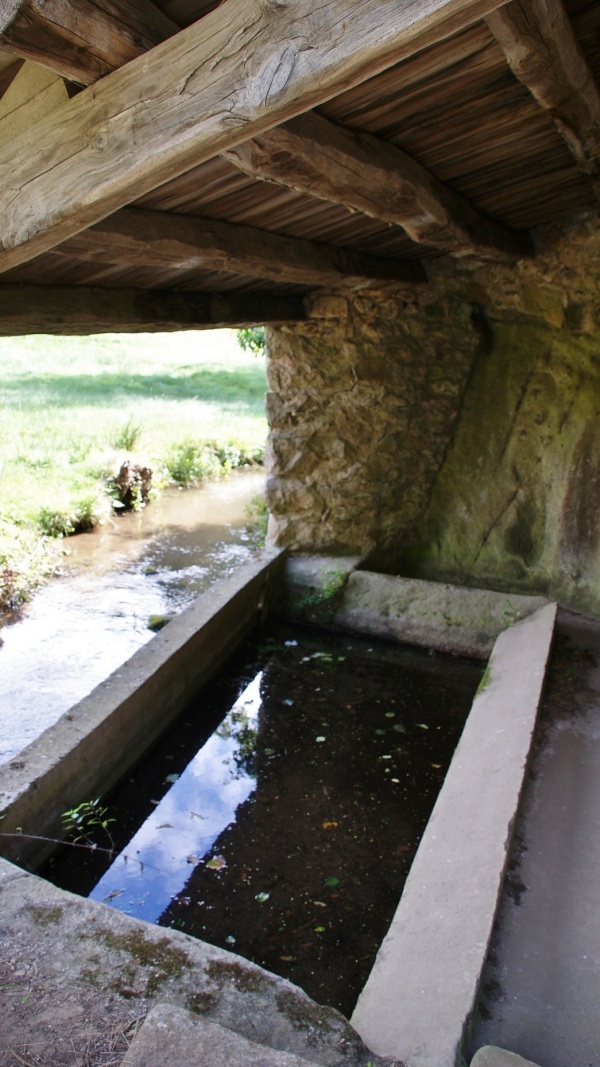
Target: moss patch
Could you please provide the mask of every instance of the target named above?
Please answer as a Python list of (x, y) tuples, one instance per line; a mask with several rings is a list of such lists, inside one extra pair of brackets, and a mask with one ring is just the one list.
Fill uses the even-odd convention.
[(58, 923), (62, 918), (64, 909), (58, 905), (30, 904), (29, 909), (30, 913), (37, 924), (44, 927)]
[(206, 972), (208, 977), (220, 986), (231, 983), (239, 992), (252, 993), (258, 993), (265, 992), (273, 986), (274, 982), (258, 970), (250, 966), (246, 966), (242, 963), (217, 960), (213, 960), (207, 965)]
[[(100, 936), (109, 949), (126, 953), (130, 956), (131, 962), (123, 967), (120, 978), (111, 987), (122, 996), (127, 997), (142, 995), (153, 996), (168, 980), (180, 977), (185, 970), (193, 968), (192, 962), (184, 951), (173, 946), (166, 936), (157, 941), (147, 939), (141, 931), (135, 931), (123, 935), (110, 931), (102, 931)], [(134, 991), (140, 975), (145, 979), (145, 991), (141, 994)]]

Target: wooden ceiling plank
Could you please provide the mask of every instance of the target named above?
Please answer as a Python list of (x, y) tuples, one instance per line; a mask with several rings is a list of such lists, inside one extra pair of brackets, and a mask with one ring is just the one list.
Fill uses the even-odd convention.
[(425, 282), (425, 275), (419, 263), (386, 259), (303, 239), (290, 238), (246, 225), (236, 225), (217, 220), (192, 218), (138, 209), (123, 209), (56, 248), (56, 252), (75, 258), (119, 265), (208, 270), (261, 278), (285, 283), (358, 288), (378, 282)]
[(0, 6), (0, 47), (22, 58), (32, 59), (63, 77), (80, 85), (89, 85), (178, 32), (179, 27), (149, 0), (51, 0), (4, 0)]
[(377, 219), (401, 226), (413, 241), (443, 250), (455, 256), (475, 255), (492, 260), (532, 254), (530, 236), (505, 229), (479, 213), (465, 200), (438, 181), (420, 164), (396, 147), (371, 135), (338, 126), (314, 112), (310, 112), (241, 144), (223, 154), (226, 158), (249, 176), (276, 183), (306, 194), (356, 210)]
[(284, 5), (277, 0), (253, 0), (242, 5), (226, 2), (193, 25), (102, 79), (35, 127), (35, 154), (31, 150), (31, 131), (0, 152), (0, 217), (3, 227), (0, 240), (0, 270), (15, 266), (50, 248), (195, 165), (352, 87), (436, 40), (442, 39), (494, 10), (503, 0), (382, 0), (375, 5), (359, 0), (333, 0), (322, 6), (306, 0)]
[(70, 286), (2, 285), (0, 289), (0, 336), (11, 336), (32, 333), (57, 334), (83, 334), (103, 332), (155, 332), (220, 328), (300, 321), (307, 317), (302, 299), (298, 297), (271, 297), (256, 293), (231, 295), (151, 290), (96, 288)]
[(513, 0), (509, 4), (487, 16), (486, 22), (501, 47), (514, 74), (528, 88), (539, 105), (550, 114), (582, 170), (591, 175), (598, 175), (600, 155), (600, 93), (592, 72), (583, 53), (561, 0)]
[(0, 67), (0, 99), (3, 96), (19, 72), (22, 66), (24, 61), (17, 58), (11, 57), (12, 62), (8, 63), (3, 63)]

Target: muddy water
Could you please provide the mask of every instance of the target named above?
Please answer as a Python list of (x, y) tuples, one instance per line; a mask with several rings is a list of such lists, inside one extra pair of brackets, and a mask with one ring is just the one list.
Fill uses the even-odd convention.
[(163, 926), (173, 927), (238, 953), (297, 983), (316, 999), (350, 1014), (396, 907), (417, 846), (442, 783), (481, 675), (481, 665), (373, 641), (285, 628), (263, 635), (259, 648), (240, 650), (233, 664), (192, 702), (181, 721), (106, 802), (113, 818), (114, 853), (64, 848), (43, 873), (57, 884)]
[(3, 627), (0, 651), (0, 763), (6, 762), (98, 684), (154, 635), (148, 627), (149, 616), (179, 611), (216, 579), (227, 575), (248, 559), (253, 549), (244, 528), (246, 504), (264, 487), (264, 473), (251, 471), (234, 474), (225, 481), (189, 491), (167, 490), (143, 512), (116, 517), (103, 527), (65, 542), (67, 576), (52, 582), (35, 596), (21, 620)]

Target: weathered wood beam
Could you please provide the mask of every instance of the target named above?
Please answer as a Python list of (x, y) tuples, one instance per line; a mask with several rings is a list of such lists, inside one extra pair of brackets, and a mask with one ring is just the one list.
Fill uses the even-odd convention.
[(496, 8), (504, 0), (380, 0), (374, 5), (361, 0), (333, 0), (322, 6), (313, 1), (250, 0), (243, 4), (224, 3), (199, 21), (82, 92), (35, 128), (35, 154), (31, 149), (31, 134), (19, 137), (0, 153), (0, 271), (31, 259), (189, 168), (358, 84), (423, 47), (464, 28)]
[(179, 28), (149, 0), (51, 0), (0, 0), (0, 47), (22, 58), (29, 58), (80, 85), (89, 85), (176, 33)]
[(136, 209), (123, 209), (56, 248), (54, 252), (93, 262), (146, 267), (198, 269), (244, 275), (276, 281), (321, 286), (345, 286), (357, 288), (377, 282), (425, 282), (424, 271), (418, 262), (397, 261), (364, 254), (307, 240), (286, 237), (248, 226)]
[(455, 256), (475, 255), (495, 260), (532, 254), (532, 245), (528, 235), (507, 230), (476, 211), (468, 202), (436, 180), (424, 167), (396, 147), (373, 136), (340, 127), (314, 112), (309, 112), (243, 143), (224, 153), (227, 159), (250, 176), (275, 183), (364, 213), (372, 217), (401, 226), (413, 241), (441, 249)]
[(155, 290), (103, 289), (98, 288), (5, 285), (0, 287), (0, 337), (36, 333), (63, 335), (109, 332), (154, 332), (246, 326), (304, 320), (307, 316), (302, 299), (297, 297), (271, 297), (255, 293), (237, 295)]
[(561, 0), (514, 0), (489, 16), (485, 20), (505, 54), (509, 64), (516, 76), (530, 91), (540, 106), (549, 112), (581, 168), (588, 174), (598, 175), (600, 155), (600, 92), (574, 32)]

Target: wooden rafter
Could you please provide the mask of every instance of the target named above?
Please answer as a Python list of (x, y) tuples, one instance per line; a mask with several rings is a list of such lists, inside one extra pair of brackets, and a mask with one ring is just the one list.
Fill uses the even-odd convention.
[(63, 77), (82, 85), (89, 85), (176, 33), (179, 28), (149, 0), (52, 0), (3, 0), (0, 4), (0, 47), (22, 58), (32, 59)]
[(234, 225), (216, 220), (192, 218), (136, 209), (123, 209), (56, 248), (55, 252), (94, 262), (136, 266), (195, 268), (212, 271), (220, 271), (283, 282), (320, 286), (340, 286), (359, 287), (378, 282), (425, 282), (425, 275), (419, 263), (390, 260), (354, 252), (303, 239), (289, 238), (244, 225)]
[(244, 326), (304, 320), (306, 316), (303, 300), (296, 297), (270, 297), (255, 293), (230, 295), (149, 290), (105, 289), (101, 288), (0, 285), (0, 336), (35, 333), (54, 334), (82, 334), (112, 331), (125, 332), (158, 332), (178, 330)]
[(382, 0), (375, 5), (359, 0), (333, 0), (325, 6), (306, 0), (283, 6), (273, 0), (250, 6), (225, 3), (199, 21), (84, 91), (35, 128), (36, 153), (31, 152), (31, 136), (17, 138), (0, 155), (0, 217), (3, 221), (0, 268), (4, 270), (28, 260), (91, 225), (165, 181), (363, 81), (419, 49), (464, 28), (496, 8), (503, 0)]
[(504, 52), (511, 68), (517, 77), (530, 91), (540, 106), (549, 112), (581, 168), (588, 174), (597, 175), (600, 156), (600, 92), (574, 32), (561, 0), (514, 0), (488, 16), (486, 21)]
[(314, 112), (310, 112), (241, 144), (225, 153), (228, 160), (252, 177), (277, 183), (301, 192), (360, 211), (372, 217), (403, 227), (412, 240), (461, 256), (472, 254), (491, 259), (528, 255), (532, 251), (529, 237), (505, 229), (479, 213), (465, 200), (440, 183), (421, 165), (397, 148), (368, 134), (339, 127)]

